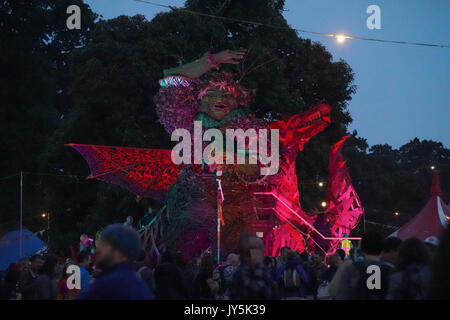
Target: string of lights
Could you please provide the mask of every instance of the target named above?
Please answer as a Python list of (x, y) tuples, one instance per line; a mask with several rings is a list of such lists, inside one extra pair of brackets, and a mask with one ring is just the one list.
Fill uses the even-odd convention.
[(217, 19), (227, 21), (257, 26), (263, 26), (269, 28), (283, 30), (293, 30), (300, 33), (304, 33), (325, 36), (335, 38), (339, 42), (343, 42), (347, 39), (366, 41), (395, 44), (410, 45), (430, 47), (450, 48), (450, 45), (430, 43), (412, 42), (396, 40), (392, 40), (372, 38), (339, 34), (327, 33), (295, 28), (286, 27), (282, 26), (277, 26), (259, 22), (240, 19), (229, 17), (219, 16), (212, 14), (203, 13), (184, 8), (180, 8), (168, 5), (161, 4), (149, 1), (143, 0), (132, 0), (134, 1), (151, 5), (170, 9), (174, 11), (184, 12), (189, 14)]

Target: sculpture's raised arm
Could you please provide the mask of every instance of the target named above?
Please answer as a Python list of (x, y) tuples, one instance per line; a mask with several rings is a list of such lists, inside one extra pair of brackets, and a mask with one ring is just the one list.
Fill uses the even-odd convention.
[(172, 76), (176, 75), (183, 76), (193, 79), (198, 78), (209, 71), (214, 68), (219, 70), (220, 64), (238, 64), (240, 60), (245, 56), (246, 50), (242, 49), (240, 50), (227, 50), (223, 51), (213, 54), (207, 52), (200, 58), (192, 62), (176, 67), (169, 69), (164, 69), (164, 77)]

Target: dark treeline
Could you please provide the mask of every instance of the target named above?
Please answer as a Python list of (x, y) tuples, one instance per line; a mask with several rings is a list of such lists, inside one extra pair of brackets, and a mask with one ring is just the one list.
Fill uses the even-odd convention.
[[(298, 37), (295, 31), (270, 29), (196, 16), (177, 11), (158, 14), (150, 22), (142, 16), (122, 16), (109, 20), (100, 19), (80, 0), (34, 0), (5, 0), (0, 5), (0, 83), (0, 138), (0, 179), (24, 170), (24, 224), (33, 231), (45, 228), (47, 223), (39, 216), (43, 211), (51, 213), (51, 248), (66, 253), (68, 246), (77, 242), (81, 233), (94, 234), (101, 226), (120, 221), (130, 214), (138, 221), (147, 207), (161, 205), (150, 200), (136, 201), (134, 196), (118, 187), (84, 179), (89, 170), (79, 155), (63, 144), (79, 143), (158, 148), (171, 148), (170, 138), (157, 121), (153, 101), (163, 69), (196, 59), (206, 51), (214, 52), (225, 49), (248, 48), (250, 52), (243, 65), (230, 70), (244, 77), (242, 83), (256, 92), (251, 107), (254, 114), (271, 119), (279, 119), (280, 114), (292, 115), (324, 101), (333, 106), (332, 125), (311, 140), (297, 158), (297, 163), (302, 207), (313, 209), (326, 197), (325, 188), (318, 187), (317, 182), (327, 180), (328, 153), (331, 145), (348, 133), (347, 128), (352, 119), (346, 106), (356, 89), (351, 68), (345, 61), (334, 61), (330, 53), (319, 43)], [(445, 202), (450, 200), (450, 190), (445, 182), (450, 181), (450, 151), (438, 142), (414, 139), (397, 150), (386, 144), (370, 146), (355, 131), (344, 147), (355, 186), (366, 208), (366, 218), (371, 221), (397, 226), (405, 222), (420, 210), (427, 200), (431, 178), (430, 165), (440, 169)], [(186, 1), (186, 6), (192, 10), (288, 27), (283, 15), (284, 0), (230, 1), (227, 6), (221, 6), (223, 0), (197, 1)], [(3, 232), (19, 219), (19, 175), (0, 180), (0, 227)], [(68, 30), (66, 26), (66, 7), (78, 3), (82, 12), (81, 30)], [(367, 228), (377, 228), (386, 235), (394, 230), (367, 224)]]

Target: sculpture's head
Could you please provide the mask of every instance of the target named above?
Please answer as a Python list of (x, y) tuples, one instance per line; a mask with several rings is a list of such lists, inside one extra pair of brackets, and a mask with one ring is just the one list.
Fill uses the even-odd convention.
[(250, 102), (250, 92), (244, 87), (235, 82), (230, 73), (213, 71), (208, 73), (197, 79), (191, 79), (181, 76), (169, 76), (159, 81), (161, 87), (154, 100), (158, 117), (168, 133), (170, 134), (177, 128), (184, 128), (191, 131), (197, 114), (201, 112), (215, 120), (220, 121), (233, 110), (241, 106), (247, 106)]
[(331, 107), (326, 104), (320, 104), (299, 115), (299, 117), (294, 121), (296, 128), (294, 136), (300, 140), (300, 151), (306, 143), (314, 136), (320, 132), (331, 123), (330, 115), (331, 111)]
[(295, 115), (289, 118), (288, 121), (278, 121), (270, 123), (271, 129), (280, 129), (280, 140), (281, 144), (287, 146), (291, 145), (296, 146), (301, 150), (303, 150), (304, 145), (314, 136), (320, 132), (331, 123), (330, 115), (331, 111), (331, 106), (324, 104), (320, 104), (303, 113)]
[(200, 106), (199, 111), (204, 113), (215, 120), (221, 120), (230, 112), (240, 106), (245, 106), (249, 104), (250, 100), (250, 92), (244, 87), (234, 81), (231, 74), (226, 72), (218, 72), (207, 75), (201, 80), (203, 87), (199, 93), (198, 98), (200, 101)]

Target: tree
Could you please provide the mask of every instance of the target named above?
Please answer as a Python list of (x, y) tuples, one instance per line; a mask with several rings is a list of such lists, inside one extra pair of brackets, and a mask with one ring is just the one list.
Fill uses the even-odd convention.
[[(42, 190), (42, 177), (34, 175), (38, 172), (40, 157), (45, 151), (49, 137), (53, 135), (65, 110), (71, 106), (68, 97), (67, 63), (69, 52), (76, 47), (83, 46), (89, 37), (89, 33), (96, 17), (81, 0), (62, 0), (58, 1), (42, 0), (27, 1), (23, 0), (5, 0), (0, 3), (0, 41), (2, 49), (0, 53), (0, 97), (2, 104), (0, 111), (0, 135), (2, 139), (0, 146), (0, 178), (25, 170), (24, 187), (24, 211), (26, 222), (33, 222), (32, 216), (39, 219), (41, 210), (45, 209)], [(0, 202), (2, 209), (1, 221), (5, 222), (13, 220), (18, 221), (19, 203), (19, 178), (15, 176), (2, 182), (3, 191), (0, 197)], [(66, 26), (66, 8), (73, 3), (83, 9), (82, 22), (83, 28), (79, 31), (68, 30)]]
[[(399, 227), (415, 216), (428, 200), (432, 176), (431, 165), (440, 171), (443, 195), (444, 201), (448, 201), (450, 197), (448, 186), (449, 177), (449, 149), (444, 148), (442, 144), (434, 141), (414, 139), (397, 150), (386, 144), (373, 146), (367, 151), (367, 144), (363, 139), (356, 137), (357, 133), (355, 132), (344, 148), (354, 185), (364, 206), (367, 220), (377, 223)], [(395, 230), (384, 227), (367, 224), (368, 228), (376, 230), (387, 236)], [(356, 235), (362, 231), (361, 224), (358, 229), (354, 231)], [(399, 216), (395, 216), (394, 212), (399, 212)]]

